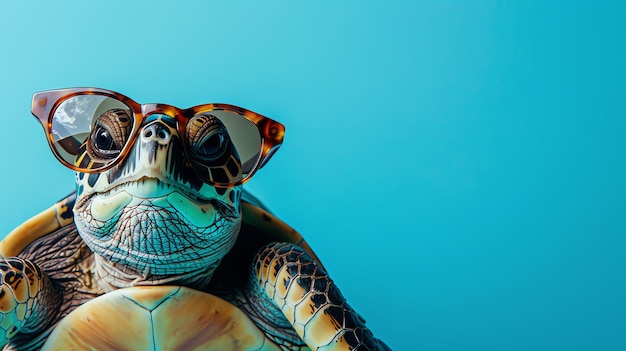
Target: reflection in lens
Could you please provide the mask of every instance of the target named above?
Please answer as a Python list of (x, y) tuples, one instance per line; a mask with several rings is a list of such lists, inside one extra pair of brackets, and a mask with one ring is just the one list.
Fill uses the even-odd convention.
[[(54, 147), (61, 158), (70, 164), (85, 168), (97, 169), (105, 166), (117, 156), (109, 152), (108, 155), (99, 154), (89, 147), (89, 140), (93, 141), (95, 130), (100, 127), (112, 135), (114, 147), (119, 148), (118, 153), (124, 147), (133, 126), (132, 114), (129, 107), (117, 100), (106, 96), (98, 95), (77, 95), (64, 100), (55, 110), (52, 119), (52, 136), (54, 143)], [(102, 115), (106, 116), (107, 111), (114, 114), (100, 119)]]

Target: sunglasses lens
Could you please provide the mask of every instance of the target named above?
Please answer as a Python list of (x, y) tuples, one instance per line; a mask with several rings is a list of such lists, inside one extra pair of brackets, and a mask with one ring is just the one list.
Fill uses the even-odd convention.
[(134, 122), (131, 109), (117, 99), (100, 95), (76, 95), (61, 102), (54, 111), (52, 121), (52, 128), (53, 146), (59, 156), (68, 163), (82, 170), (97, 170), (108, 166), (118, 157), (128, 141), (132, 131)]
[(186, 131), (191, 159), (195, 169), (204, 178), (218, 184), (230, 184), (242, 181), (252, 174), (257, 167), (261, 154), (262, 139), (256, 125), (237, 112), (228, 110), (213, 110), (205, 113), (199, 113), (189, 120)]

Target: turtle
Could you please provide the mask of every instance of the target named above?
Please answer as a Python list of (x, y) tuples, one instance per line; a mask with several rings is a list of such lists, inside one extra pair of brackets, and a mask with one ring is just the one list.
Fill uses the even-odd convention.
[(9, 350), (390, 350), (386, 344), (374, 336), (363, 318), (350, 306), (304, 237), (274, 214), (243, 186), (259, 168), (263, 167), (283, 142), (284, 125), (242, 107), (224, 104), (206, 104), (183, 109), (164, 104), (140, 104), (120, 93), (100, 88), (70, 88), (40, 92), (33, 95), (32, 112), (42, 123), (51, 151), (62, 164), (75, 171), (75, 191), (17, 227), (0, 242), (0, 345)]

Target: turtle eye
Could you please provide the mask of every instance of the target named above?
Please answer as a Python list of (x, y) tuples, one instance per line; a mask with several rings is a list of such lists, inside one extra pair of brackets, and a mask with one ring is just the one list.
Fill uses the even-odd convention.
[[(226, 122), (229, 118), (224, 118), (224, 111), (211, 111), (211, 113), (201, 113), (194, 116), (188, 122), (186, 128), (186, 134), (188, 145), (188, 155), (192, 165), (197, 174), (203, 179), (218, 184), (225, 184), (234, 183), (242, 179), (242, 165), (240, 157), (233, 138), (238, 137), (236, 132), (234, 136), (229, 132), (238, 130), (235, 128), (231, 129)], [(231, 120), (236, 117), (227, 113), (226, 117), (230, 117)], [(244, 143), (250, 140), (244, 139)]]
[(128, 140), (130, 131), (128, 124), (129, 114), (127, 111), (120, 109), (113, 109), (105, 112), (98, 117), (92, 130), (89, 140), (88, 151), (92, 159), (102, 161), (114, 159), (118, 156)]
[(107, 160), (112, 159), (118, 156), (121, 151), (121, 147), (117, 144), (112, 135), (110, 131), (104, 126), (98, 125), (94, 129), (90, 138), (90, 146), (89, 150), (93, 160)]
[(208, 162), (215, 161), (223, 155), (226, 148), (226, 138), (221, 127), (219, 129), (211, 131), (202, 140), (200, 145), (196, 147), (195, 152), (195, 156), (200, 160)]
[(114, 141), (109, 132), (103, 127), (99, 126), (96, 130), (94, 134), (94, 144), (97, 149), (104, 151), (109, 151), (109, 150), (113, 151), (115, 147)]
[(211, 115), (200, 115), (193, 118), (188, 125), (187, 130), (187, 134), (191, 151), (191, 157), (197, 162), (205, 164), (213, 163), (223, 157), (227, 150), (230, 139), (227, 131), (225, 127), (218, 119)]

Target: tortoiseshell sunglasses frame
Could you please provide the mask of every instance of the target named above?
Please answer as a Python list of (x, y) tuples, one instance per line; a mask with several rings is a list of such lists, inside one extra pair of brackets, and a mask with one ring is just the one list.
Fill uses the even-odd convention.
[[(237, 106), (220, 103), (214, 103), (199, 105), (185, 109), (180, 109), (171, 105), (156, 103), (140, 104), (122, 94), (109, 90), (98, 88), (83, 87), (52, 90), (38, 92), (33, 95), (31, 110), (32, 114), (38, 119), (45, 131), (49, 146), (58, 160), (65, 166), (77, 172), (90, 173), (96, 173), (105, 171), (118, 164), (125, 159), (134, 144), (146, 118), (153, 114), (163, 114), (176, 119), (178, 132), (183, 137), (186, 133), (186, 127), (189, 120), (194, 116), (200, 113), (206, 113), (216, 110), (226, 110), (242, 116), (254, 124), (257, 128), (261, 137), (260, 150), (260, 156), (255, 165), (245, 177), (238, 181), (229, 183), (217, 183), (209, 180), (205, 182), (217, 187), (230, 187), (242, 184), (249, 180), (256, 171), (265, 165), (281, 145), (284, 137), (285, 127), (280, 123), (257, 113)], [(81, 168), (63, 159), (56, 147), (52, 132), (52, 122), (55, 111), (62, 102), (77, 95), (98, 95), (113, 98), (123, 103), (132, 110), (134, 119), (133, 128), (128, 141), (116, 158), (104, 166), (97, 168)], [(182, 142), (185, 153), (189, 156), (188, 143)]]

